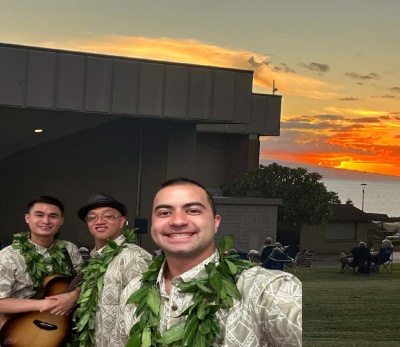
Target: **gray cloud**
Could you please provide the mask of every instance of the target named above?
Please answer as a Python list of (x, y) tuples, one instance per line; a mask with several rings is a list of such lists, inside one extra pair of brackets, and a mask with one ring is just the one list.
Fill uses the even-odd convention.
[(296, 71), (291, 68), (286, 64), (285, 63), (281, 63), (280, 66), (275, 66), (274, 69), (276, 71), (284, 72), (289, 73), (296, 73)]
[(345, 77), (346, 76), (353, 79), (365, 80), (374, 79), (380, 79), (380, 77), (378, 74), (374, 73), (370, 73), (367, 75), (361, 75), (357, 73), (353, 72), (349, 72), (345, 73)]
[(387, 99), (395, 99), (399, 98), (393, 95), (384, 94), (386, 95), (378, 96), (372, 96), (372, 98), (376, 98)]
[(292, 121), (290, 122), (285, 122), (281, 123), (281, 128), (284, 129), (290, 129), (294, 130), (295, 128), (298, 132), (301, 129), (305, 130), (309, 129), (309, 130), (313, 129), (313, 130), (317, 129), (329, 130), (333, 130), (337, 128), (338, 127), (328, 122), (313, 123), (299, 122)]
[(269, 64), (268, 62), (264, 61), (260, 62), (256, 62), (254, 58), (255, 57), (251, 57), (248, 61), (248, 62), (252, 67), (257, 68), (263, 65), (264, 65), (268, 66)]
[(353, 121), (359, 123), (380, 123), (380, 118), (378, 117), (361, 117), (359, 118), (354, 118)]
[(348, 97), (344, 98), (340, 98), (337, 100), (346, 101), (356, 101), (360, 99), (352, 97), (351, 97)]
[(329, 120), (341, 120), (345, 118), (346, 117), (344, 117), (340, 115), (324, 114), (320, 115), (318, 115), (312, 118), (315, 118)]
[[(281, 123), (281, 128), (286, 130), (290, 129), (298, 131), (301, 129), (305, 130), (318, 129), (334, 130), (341, 126), (334, 122), (345, 118), (339, 115), (334, 115), (324, 114), (326, 115), (310, 116), (295, 116), (288, 119)], [(318, 122), (315, 122), (316, 117), (318, 120)]]
[(309, 70), (319, 72), (328, 72), (330, 68), (329, 65), (320, 63), (312, 62), (310, 64), (300, 63), (298, 65)]

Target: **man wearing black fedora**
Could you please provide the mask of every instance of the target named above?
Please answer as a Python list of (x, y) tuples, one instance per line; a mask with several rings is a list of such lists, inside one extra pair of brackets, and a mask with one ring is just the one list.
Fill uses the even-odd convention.
[[(97, 302), (97, 308), (95, 308), (95, 317), (90, 317), (89, 321), (95, 319), (95, 346), (101, 347), (114, 345), (116, 328), (115, 322), (121, 293), (130, 280), (141, 275), (143, 271), (147, 270), (147, 263), (151, 259), (151, 255), (143, 249), (135, 244), (128, 234), (124, 234), (124, 228), (126, 224), (128, 211), (125, 205), (106, 193), (99, 192), (93, 194), (86, 205), (79, 209), (78, 215), (81, 220), (87, 223), (88, 228), (95, 241), (95, 247), (90, 254), (91, 258), (85, 266), (89, 267), (85, 273), (84, 281), (96, 278), (96, 271), (99, 272), (94, 287), (98, 286), (99, 281), (103, 281), (102, 289), (96, 294), (90, 289), (81, 291), (81, 296), (78, 302), (82, 302), (80, 309), (86, 308), (86, 312), (78, 312), (78, 318), (88, 314), (90, 309), (84, 297), (90, 294), (98, 297), (91, 297), (91, 302)], [(86, 337), (85, 327), (81, 327), (80, 334)], [(104, 261), (99, 268), (99, 258)], [(89, 330), (91, 324), (87, 324), (87, 329)], [(106, 269), (105, 274), (100, 273)], [(79, 319), (78, 321), (78, 333), (79, 331)]]

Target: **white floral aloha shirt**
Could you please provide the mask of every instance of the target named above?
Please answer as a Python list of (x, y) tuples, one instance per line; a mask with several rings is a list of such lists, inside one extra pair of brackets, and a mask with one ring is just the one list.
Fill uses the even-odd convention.
[[(248, 270), (242, 272), (237, 282), (237, 286), (242, 295), (241, 301), (235, 300), (234, 306), (228, 310), (221, 310), (216, 313), (220, 323), (223, 340), (215, 340), (213, 346), (270, 347), (297, 347), (302, 345), (302, 284), (295, 276), (285, 272), (274, 270), (269, 270), (256, 266)], [(186, 319), (178, 316), (192, 304), (192, 293), (181, 293), (177, 287), (181, 281), (189, 281), (206, 276), (205, 265), (210, 262), (218, 262), (218, 255), (216, 251), (211, 257), (185, 273), (173, 279), (170, 294), (166, 294), (162, 268), (159, 274), (157, 282), (161, 295), (161, 314), (160, 330), (161, 334), (174, 325)], [(135, 315), (135, 305), (126, 303), (130, 295), (140, 287), (140, 278), (134, 278), (122, 293), (119, 312), (117, 319), (117, 339), (115, 347), (123, 347), (129, 339), (130, 328), (139, 320)]]
[[(15, 249), (10, 245), (0, 251), (0, 299), (7, 298), (32, 298), (36, 293), (33, 287), (33, 282), (28, 272), (26, 272), (26, 267), (25, 258), (20, 254), (19, 250)], [(75, 271), (78, 272), (83, 261), (78, 249), (76, 245), (68, 241), (63, 240), (66, 248), (69, 254)], [(36, 252), (42, 255), (47, 261), (50, 257), (50, 249), (38, 245), (29, 240), (29, 242), (35, 244)], [(2, 313), (0, 313), (0, 323), (2, 320)], [(51, 270), (51, 266), (48, 266), (49, 273)]]
[[(123, 290), (132, 279), (141, 278), (142, 272), (147, 270), (147, 264), (151, 257), (149, 253), (140, 247), (134, 244), (127, 244), (125, 249), (111, 261), (104, 276), (104, 285), (102, 290), (99, 295), (98, 307), (96, 314), (95, 331), (96, 347), (114, 346), (116, 331), (116, 320), (119, 304), (120, 296)], [(104, 247), (102, 249), (91, 251), (91, 257), (102, 257), (101, 253)], [(119, 246), (126, 239), (122, 234), (115, 241)]]

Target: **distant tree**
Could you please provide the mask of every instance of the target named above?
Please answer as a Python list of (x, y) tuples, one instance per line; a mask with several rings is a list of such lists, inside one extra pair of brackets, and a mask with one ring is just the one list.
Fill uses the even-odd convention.
[(322, 176), (318, 173), (310, 173), (304, 168), (291, 168), (282, 166), (276, 163), (265, 166), (261, 165), (256, 169), (248, 172), (244, 178), (222, 187), (223, 194), (226, 196), (241, 196), (267, 198), (279, 198), (283, 200), (283, 205), (278, 207), (278, 219), (287, 221), (297, 224), (308, 224), (321, 225), (326, 223), (332, 214), (331, 204), (339, 204), (340, 200), (337, 193), (328, 191), (323, 182), (321, 182)]
[(354, 207), (354, 205), (353, 201), (349, 198), (346, 200), (346, 204), (349, 205), (353, 205)]

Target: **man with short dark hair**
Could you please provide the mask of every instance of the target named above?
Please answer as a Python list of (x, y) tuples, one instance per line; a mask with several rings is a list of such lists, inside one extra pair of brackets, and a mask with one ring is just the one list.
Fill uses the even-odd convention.
[(154, 241), (165, 254), (155, 258), (149, 265), (149, 270), (140, 278), (133, 279), (122, 293), (117, 321), (117, 347), (124, 346), (129, 341), (130, 345), (137, 346), (144, 344), (158, 345), (219, 346), (245, 346), (249, 347), (266, 346), (296, 347), (301, 346), (301, 320), (302, 304), (301, 283), (296, 277), (288, 273), (269, 270), (238, 260), (227, 252), (232, 244), (226, 244), (224, 249), (217, 250), (213, 242), (222, 218), (216, 212), (212, 198), (205, 188), (197, 182), (184, 178), (166, 181), (153, 199), (151, 235)]
[[(87, 204), (79, 209), (78, 215), (81, 220), (86, 222), (87, 226), (95, 241), (95, 248), (90, 252), (91, 258), (85, 264), (82, 271), (85, 275), (82, 287), (81, 296), (78, 302), (81, 306), (78, 310), (78, 335), (79, 345), (88, 346), (95, 340), (93, 346), (101, 347), (114, 345), (116, 326), (116, 318), (121, 292), (132, 278), (140, 277), (142, 272), (147, 269), (147, 263), (152, 257), (147, 251), (136, 245), (132, 235), (123, 231), (127, 221), (126, 217), (128, 213), (127, 207), (113, 197), (105, 193), (99, 192), (92, 195)], [(93, 317), (90, 317), (86, 325), (80, 325), (79, 320), (87, 314), (87, 310), (93, 312)], [(95, 291), (86, 281), (94, 280), (93, 287), (98, 287), (98, 280), (103, 283), (99, 292)], [(88, 294), (84, 289), (90, 292), (90, 300), (86, 300)], [(90, 327), (95, 320), (94, 331)], [(89, 307), (91, 303), (95, 303), (96, 307)], [(94, 336), (89, 337), (93, 332)]]
[(57, 237), (59, 230), (64, 221), (63, 213), (64, 209), (63, 204), (57, 199), (50, 196), (41, 196), (29, 202), (25, 219), (31, 232), (15, 234), (13, 244), (0, 251), (0, 326), (5, 322), (10, 314), (33, 311), (48, 312), (57, 315), (65, 315), (71, 313), (79, 294), (79, 288), (71, 292), (52, 296), (40, 300), (32, 299), (42, 290), (42, 281), (48, 275), (54, 274), (69, 276), (78, 272), (82, 263), (82, 259), (77, 247), (73, 243), (62, 240)]

